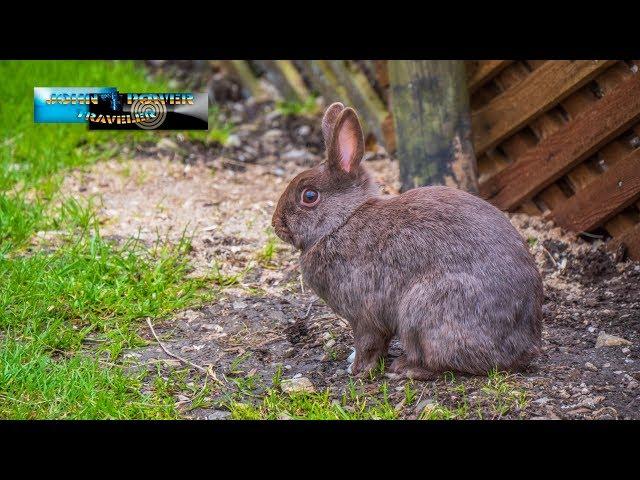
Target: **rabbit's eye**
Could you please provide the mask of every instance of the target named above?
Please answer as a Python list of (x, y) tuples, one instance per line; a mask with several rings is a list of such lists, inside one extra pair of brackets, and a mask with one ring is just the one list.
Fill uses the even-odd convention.
[(311, 206), (318, 202), (319, 197), (319, 193), (315, 190), (311, 189), (305, 189), (302, 193), (302, 203), (306, 205), (307, 206)]

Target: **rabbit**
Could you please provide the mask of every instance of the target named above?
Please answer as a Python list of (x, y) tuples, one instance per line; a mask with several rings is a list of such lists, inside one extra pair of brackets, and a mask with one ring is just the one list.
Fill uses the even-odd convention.
[(540, 352), (541, 341), (543, 288), (540, 274), (525, 242), (503, 213), (487, 202), (471, 194), (447, 186), (431, 186), (416, 188), (397, 195), (383, 195), (363, 165), (364, 143), (362, 129), (356, 112), (338, 102), (327, 108), (322, 121), (322, 131), (327, 151), (326, 161), (295, 176), (279, 199), (271, 222), (278, 237), (300, 249), (300, 265), (303, 279), (333, 311), (347, 320), (353, 330), (355, 353), (351, 374), (361, 376), (376, 368), (385, 356), (391, 339), (396, 335), (405, 351), (390, 364), (387, 374), (392, 377), (431, 380), (448, 371), (477, 375), (486, 374), (493, 369), (516, 370), (523, 368)]

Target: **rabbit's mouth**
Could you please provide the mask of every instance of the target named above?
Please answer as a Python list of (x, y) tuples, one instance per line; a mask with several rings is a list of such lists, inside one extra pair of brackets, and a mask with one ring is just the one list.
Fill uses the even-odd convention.
[(292, 234), (285, 222), (284, 219), (278, 218), (274, 218), (273, 224), (274, 230), (277, 236), (282, 240), (290, 244), (294, 244), (294, 242)]

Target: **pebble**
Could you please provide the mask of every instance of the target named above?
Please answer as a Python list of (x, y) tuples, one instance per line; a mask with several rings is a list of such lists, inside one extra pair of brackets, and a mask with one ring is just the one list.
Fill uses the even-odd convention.
[(586, 362), (585, 365), (586, 368), (591, 371), (598, 371), (598, 368), (593, 364), (589, 362)]
[(336, 344), (336, 341), (333, 339), (331, 339), (327, 341), (324, 346), (326, 349), (330, 349), (332, 347)]
[(234, 301), (232, 305), (232, 306), (234, 310), (239, 310), (243, 309), (247, 307), (247, 304), (241, 301)]
[(304, 160), (307, 156), (308, 154), (306, 150), (300, 149), (293, 149), (281, 155), (282, 160), (293, 161), (297, 161)]
[(430, 398), (428, 398), (421, 401), (416, 405), (415, 412), (418, 414), (422, 413), (425, 409), (433, 409), (437, 403), (434, 399)]
[(163, 149), (175, 150), (179, 149), (179, 147), (177, 143), (176, 143), (172, 140), (168, 138), (163, 138), (157, 143), (157, 147)]
[(354, 349), (350, 355), (349, 355), (347, 359), (348, 363), (353, 363), (355, 360), (356, 352)]
[(627, 347), (626, 347), (622, 349), (622, 353), (626, 354), (630, 353), (630, 349)]
[(297, 132), (299, 136), (305, 136), (309, 135), (311, 131), (311, 127), (307, 125), (304, 125), (300, 127)]
[(597, 337), (595, 347), (597, 348), (626, 345), (631, 345), (631, 342), (621, 337), (616, 336), (608, 334), (604, 331), (601, 331)]
[(231, 417), (231, 413), (227, 411), (219, 410), (215, 410), (210, 414), (206, 416), (207, 420), (223, 420), (227, 419)]
[(316, 391), (314, 386), (312, 382), (306, 377), (300, 377), (284, 380), (281, 383), (281, 388), (283, 392), (288, 393), (301, 392), (305, 392), (312, 393)]
[(238, 147), (243, 143), (238, 135), (232, 134), (227, 139), (225, 143), (225, 146), (232, 147)]

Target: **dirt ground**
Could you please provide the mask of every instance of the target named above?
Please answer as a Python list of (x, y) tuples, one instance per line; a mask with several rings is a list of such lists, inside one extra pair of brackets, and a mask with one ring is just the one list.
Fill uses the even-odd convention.
[[(276, 201), (290, 178), (322, 157), (318, 119), (279, 115), (270, 107), (236, 103), (229, 110), (238, 126), (227, 148), (166, 139), (144, 145), (68, 177), (64, 189), (69, 195), (99, 198), (103, 235), (118, 240), (135, 234), (150, 242), (159, 236), (177, 240), (186, 228), (193, 236), (193, 275), (207, 274), (215, 264), (226, 278), (241, 274), (240, 282), (223, 289), (217, 299), (201, 308), (182, 311), (173, 318), (152, 320), (167, 349), (201, 366), (208, 366), (220, 378), (256, 376), (267, 388), (280, 365), (285, 379), (307, 377), (318, 391), (328, 388), (336, 399), (349, 384), (348, 359), (354, 339), (346, 322), (332, 313), (316, 295), (302, 284), (297, 267), (297, 253), (282, 244), (271, 260), (260, 255), (272, 237), (268, 230)], [(508, 377), (511, 390), (523, 393), (527, 401), (505, 409), (496, 408), (496, 393), (487, 387), (487, 377), (446, 378), (417, 384), (419, 398), (410, 405), (404, 405), (404, 381), (386, 379), (389, 385), (389, 396), (401, 418), (415, 418), (434, 401), (455, 410), (464, 402), (468, 407), (465, 418), (640, 419), (640, 264), (607, 255), (599, 241), (584, 241), (541, 219), (514, 214), (510, 219), (529, 243), (544, 278), (544, 352), (528, 370)], [(149, 346), (126, 353), (123, 360), (153, 370), (160, 364), (164, 376), (184, 366), (164, 353), (145, 326), (140, 335), (150, 340)], [(397, 192), (397, 164), (381, 152), (368, 155), (367, 164), (387, 192)], [(229, 417), (221, 403), (214, 400), (204, 407), (190, 408), (190, 397), (176, 393), (176, 400), (189, 418), (220, 419)], [(596, 339), (604, 332), (627, 340), (620, 345), (596, 347)], [(364, 390), (376, 396), (381, 378), (365, 382)], [(390, 358), (401, 353), (398, 344), (392, 344)], [(190, 381), (201, 381), (203, 376), (194, 371)], [(259, 395), (262, 386), (251, 393)]]

